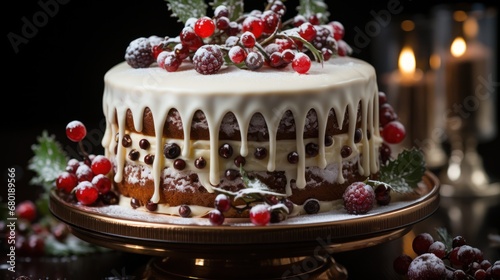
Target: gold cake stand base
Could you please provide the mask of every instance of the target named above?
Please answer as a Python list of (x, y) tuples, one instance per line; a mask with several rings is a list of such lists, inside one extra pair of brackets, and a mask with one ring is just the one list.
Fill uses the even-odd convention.
[(75, 236), (91, 243), (113, 249), (152, 256), (144, 272), (143, 279), (336, 279), (347, 279), (348, 271), (330, 256), (335, 253), (365, 248), (400, 238), (412, 229), (414, 224), (425, 219), (439, 208), (439, 182), (433, 173), (427, 172), (423, 178), (419, 195), (397, 206), (374, 209), (371, 215), (347, 216), (339, 219), (337, 215), (326, 215), (320, 220), (291, 218), (281, 223), (260, 227), (238, 222), (231, 223), (221, 226), (213, 226), (206, 224), (184, 224), (190, 219), (167, 217), (165, 221), (159, 220), (163, 215), (144, 213), (130, 216), (110, 206), (102, 207), (86, 207), (69, 203), (62, 199), (53, 191), (50, 197), (50, 207), (52, 214), (68, 225)]

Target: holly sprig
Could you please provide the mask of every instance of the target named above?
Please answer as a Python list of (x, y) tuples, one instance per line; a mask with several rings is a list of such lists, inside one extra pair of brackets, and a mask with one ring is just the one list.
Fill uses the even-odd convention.
[(370, 185), (375, 186), (379, 184), (383, 184), (389, 187), (396, 192), (401, 193), (414, 193), (426, 170), (426, 164), (423, 152), (414, 146), (413, 148), (403, 150), (395, 159), (391, 159), (385, 164), (381, 166), (379, 174), (380, 175), (379, 180), (369, 180), (367, 181)]
[(319, 19), (321, 23), (325, 23), (327, 22), (330, 15), (328, 11), (328, 7), (326, 3), (322, 0), (300, 0), (299, 5), (297, 8), (298, 13), (306, 17), (307, 19), (309, 16), (316, 15), (320, 15)]

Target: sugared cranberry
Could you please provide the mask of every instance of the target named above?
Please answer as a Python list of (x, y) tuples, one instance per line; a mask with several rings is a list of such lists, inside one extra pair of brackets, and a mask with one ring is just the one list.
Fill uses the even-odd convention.
[(56, 180), (56, 185), (57, 189), (62, 190), (67, 193), (71, 193), (71, 191), (75, 188), (78, 183), (78, 179), (74, 172), (72, 173), (65, 171), (60, 174), (59, 175)]
[(102, 174), (97, 174), (92, 180), (92, 184), (98, 189), (101, 194), (104, 194), (110, 191), (111, 189), (112, 184), (110, 179), (106, 176)]
[(94, 175), (92, 169), (88, 165), (84, 164), (81, 164), (77, 169), (76, 173), (75, 173), (79, 182), (86, 181), (91, 181)]
[(271, 217), (271, 213), (268, 206), (264, 204), (259, 204), (254, 206), (250, 209), (250, 210), (249, 216), (251, 221), (254, 225), (261, 226), (267, 225), (270, 221)]
[(196, 21), (194, 27), (194, 32), (199, 36), (202, 38), (206, 38), (210, 36), (214, 33), (215, 29), (215, 24), (213, 20), (207, 16), (203, 16)]
[(92, 161), (91, 166), (92, 171), (95, 175), (100, 174), (104, 174), (104, 175), (108, 174), (112, 167), (111, 161), (106, 157), (102, 155), (96, 155)]
[(87, 181), (82, 181), (77, 185), (75, 194), (77, 201), (83, 205), (90, 205), (94, 203), (98, 199), (99, 195), (99, 191), (91, 182)]
[(76, 120), (69, 122), (66, 127), (66, 134), (69, 139), (74, 142), (80, 142), (85, 137), (87, 133), (85, 125), (81, 122)]
[(308, 72), (311, 66), (311, 59), (305, 54), (301, 52), (297, 53), (292, 61), (292, 67), (296, 72), (300, 74), (304, 74)]
[(37, 210), (36, 206), (34, 202), (30, 200), (26, 200), (21, 202), (16, 206), (15, 211), (17, 217), (32, 222), (36, 219), (37, 215)]
[(228, 196), (224, 194), (218, 194), (215, 199), (214, 205), (216, 209), (222, 212), (227, 212), (231, 207), (231, 202)]

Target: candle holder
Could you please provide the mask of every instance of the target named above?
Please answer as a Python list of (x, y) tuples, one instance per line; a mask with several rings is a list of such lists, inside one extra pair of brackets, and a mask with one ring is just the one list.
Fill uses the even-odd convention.
[(496, 76), (496, 52), (496, 32), (496, 10), (480, 6), (462, 7), (438, 7), (435, 11), (435, 38), (437, 42), (437, 51), (440, 55), (442, 63), (440, 69), (445, 94), (446, 106), (444, 111), (445, 129), (450, 149), (450, 155), (447, 164), (440, 174), (440, 179), (442, 186), (440, 192), (442, 196), (453, 197), (479, 197), (500, 195), (500, 183), (491, 182), (490, 178), (484, 169), (481, 156), (476, 149), (479, 142), (493, 139), (496, 134), (496, 103), (495, 88), (492, 83)]

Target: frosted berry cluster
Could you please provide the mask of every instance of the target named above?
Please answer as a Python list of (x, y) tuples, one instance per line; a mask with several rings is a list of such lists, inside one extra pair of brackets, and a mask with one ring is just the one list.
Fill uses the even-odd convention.
[(67, 163), (65, 171), (61, 172), (56, 179), (56, 188), (61, 196), (65, 197), (69, 201), (74, 201), (82, 205), (96, 205), (101, 204), (108, 205), (118, 203), (118, 195), (112, 189), (112, 182), (109, 176), (112, 167), (112, 163), (107, 157), (100, 155), (87, 154), (83, 148), (82, 141), (85, 137), (87, 133), (85, 125), (79, 121), (75, 120), (67, 124), (66, 129), (66, 135), (71, 141), (76, 142), (80, 145), (80, 150), (83, 155), (83, 159), (79, 160), (74, 158), (70, 159)]
[(425, 232), (417, 235), (412, 242), (412, 249), (418, 255), (413, 258), (407, 254), (403, 254), (395, 258), (393, 262), (393, 269), (399, 274), (405, 276), (410, 280), (439, 280), (443, 279), (458, 280), (466, 279), (475, 280), (496, 280), (500, 279), (500, 259), (493, 262), (484, 258), (483, 252), (479, 249), (468, 244), (463, 236), (457, 235), (447, 242), (440, 240), (435, 240), (430, 233)]
[(321, 25), (320, 15), (314, 14), (307, 18), (303, 15), (298, 14), (289, 20), (283, 21), (287, 9), (281, 0), (270, 1), (263, 11), (255, 10), (232, 21), (229, 9), (223, 5), (215, 7), (213, 17), (203, 16), (199, 18), (191, 18), (186, 21), (179, 35), (175, 37), (162, 37), (154, 36), (137, 38), (130, 43), (126, 50), (125, 59), (132, 68), (144, 68), (149, 67), (156, 62), (158, 66), (169, 72), (177, 71), (181, 64), (188, 62), (192, 63), (196, 71), (204, 75), (217, 73), (225, 65), (256, 71), (266, 66), (273, 68), (283, 68), (290, 65), (295, 72), (303, 74), (308, 72), (313, 61), (321, 62), (326, 61), (335, 56), (344, 56), (352, 54), (352, 49), (343, 39), (345, 31), (343, 25), (337, 21), (332, 21)]

